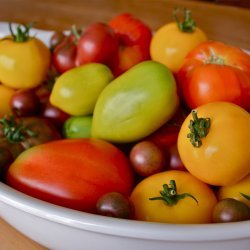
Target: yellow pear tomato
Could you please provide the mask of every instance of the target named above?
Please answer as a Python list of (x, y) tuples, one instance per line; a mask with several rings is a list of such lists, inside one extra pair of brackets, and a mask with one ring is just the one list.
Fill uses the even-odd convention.
[(150, 48), (150, 54), (152, 59), (161, 63), (167, 66), (173, 73), (177, 73), (181, 66), (183, 62), (186, 55), (194, 48), (199, 44), (207, 40), (207, 36), (200, 28), (196, 27), (195, 22), (191, 19), (190, 15), (190, 11), (185, 9), (184, 12), (184, 21), (181, 23), (177, 18), (175, 12), (176, 22), (167, 23), (159, 28), (155, 33), (151, 41)]
[(182, 161), (188, 171), (202, 181), (212, 185), (220, 186), (231, 185), (243, 178), (250, 172), (250, 156), (249, 152), (250, 144), (250, 115), (246, 110), (235, 104), (227, 102), (213, 102), (200, 106), (192, 111), (186, 118), (181, 127), (178, 137), (178, 150)]
[(48, 47), (40, 40), (34, 37), (29, 37), (29, 31), (32, 26), (18, 26), (16, 35), (11, 29), (12, 35), (4, 38), (0, 40), (0, 82), (5, 85), (12, 88), (19, 89), (32, 88), (37, 86), (45, 79), (50, 63), (50, 52)]
[(0, 84), (0, 98), (1, 102), (0, 107), (0, 118), (4, 116), (5, 115), (9, 114), (11, 111), (10, 100), (12, 96), (15, 92), (15, 90), (4, 85)]
[(186, 171), (174, 170), (168, 170), (170, 171), (161, 172), (147, 177), (137, 184), (130, 197), (135, 209), (135, 219), (145, 221), (182, 224), (189, 224), (210, 223), (212, 219), (213, 208), (217, 202), (216, 196), (210, 186), (202, 182)]
[(250, 206), (250, 200), (249, 200), (243, 196), (245, 195), (250, 196), (250, 174), (248, 174), (248, 175), (236, 183), (231, 185), (220, 187), (218, 191), (218, 199), (221, 200), (227, 198), (232, 198), (240, 201), (243, 202), (249, 206)]

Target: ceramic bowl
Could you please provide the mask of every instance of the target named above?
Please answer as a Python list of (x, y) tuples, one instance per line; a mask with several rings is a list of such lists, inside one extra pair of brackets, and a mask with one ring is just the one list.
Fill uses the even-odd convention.
[(137, 249), (150, 250), (154, 249), (161, 250), (171, 249), (176, 250), (219, 250), (223, 249), (232, 250), (249, 250), (250, 242), (250, 221), (228, 223), (208, 224), (186, 225), (176, 224), (154, 223), (113, 218), (86, 213), (54, 205), (31, 197), (17, 191), (3, 183), (0, 183), (0, 216), (10, 224), (25, 235), (44, 246), (50, 249), (57, 250), (74, 250), (83, 249), (90, 250), (115, 249), (120, 250)]

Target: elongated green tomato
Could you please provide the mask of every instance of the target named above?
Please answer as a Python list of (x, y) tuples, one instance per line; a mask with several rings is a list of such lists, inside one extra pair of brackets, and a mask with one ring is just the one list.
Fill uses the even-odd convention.
[(170, 119), (176, 111), (179, 101), (176, 89), (176, 83), (172, 74), (167, 67), (160, 63), (152, 61), (146, 61), (136, 65), (114, 80), (103, 90), (98, 99), (93, 113), (92, 136), (114, 142), (132, 142), (140, 139), (152, 133)]
[(105, 65), (97, 63), (91, 63), (81, 66), (77, 67), (67, 71), (60, 76), (56, 81), (51, 94), (50, 98), (50, 102), (55, 106), (59, 108), (68, 114), (77, 116), (82, 115), (87, 115), (92, 114), (96, 101), (99, 95), (104, 88), (113, 78), (111, 70)]
[(64, 137), (69, 138), (87, 138), (91, 137), (92, 118), (92, 116), (72, 116), (66, 120), (63, 127), (63, 131)]

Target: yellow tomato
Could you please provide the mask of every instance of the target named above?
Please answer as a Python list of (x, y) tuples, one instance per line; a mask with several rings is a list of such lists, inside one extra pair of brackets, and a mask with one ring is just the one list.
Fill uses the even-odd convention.
[[(178, 150), (182, 161), (189, 172), (204, 182), (212, 185), (223, 186), (235, 183), (247, 175), (250, 171), (250, 156), (249, 152), (250, 144), (250, 114), (244, 109), (232, 103), (226, 102), (213, 102), (201, 106), (187, 116), (181, 127), (178, 138)], [(200, 128), (197, 131), (196, 127), (201, 127), (203, 127), (204, 137), (201, 136), (202, 129)], [(207, 126), (209, 121), (210, 118), (210, 126)]]
[(218, 198), (219, 200), (227, 198), (232, 198), (243, 202), (249, 206), (250, 206), (250, 201), (243, 197), (241, 194), (242, 193), (246, 195), (250, 196), (250, 174), (247, 175), (247, 176), (236, 183), (232, 185), (224, 186), (219, 188), (218, 193)]
[[(152, 38), (150, 46), (150, 50), (151, 58), (154, 60), (164, 64), (175, 74), (180, 68), (183, 62), (186, 55), (194, 48), (199, 44), (207, 40), (207, 36), (201, 29), (197, 27), (193, 24), (193, 27), (188, 26), (188, 29), (185, 29), (185, 25), (180, 26), (178, 22), (173, 22), (166, 24), (159, 28), (155, 33)], [(190, 16), (186, 19), (189, 25)], [(186, 13), (185, 15), (191, 15)]]
[[(187, 224), (192, 223), (207, 223), (211, 222), (213, 209), (217, 201), (216, 196), (209, 186), (196, 178), (186, 171), (171, 170), (149, 176), (141, 181), (133, 190), (130, 198), (134, 205), (135, 211), (135, 219), (145, 221), (169, 223), (183, 223)], [(190, 196), (183, 197), (178, 200), (176, 204), (169, 205), (165, 200), (159, 199), (153, 200), (149, 198), (161, 197), (160, 193), (163, 189), (163, 184), (167, 184), (170, 189), (169, 193), (172, 199), (176, 200), (178, 195), (189, 194)], [(170, 184), (173, 179), (174, 180), (176, 185), (176, 195)]]
[(6, 37), (0, 40), (0, 82), (5, 85), (17, 89), (32, 88), (37, 86), (43, 81), (46, 76), (50, 63), (50, 52), (47, 46), (40, 40), (34, 37), (29, 37), (27, 32), (25, 39), (17, 41), (15, 35), (8, 37)]
[(1, 102), (0, 107), (0, 118), (4, 116), (5, 115), (9, 114), (11, 112), (10, 101), (10, 100), (12, 96), (15, 92), (15, 90), (4, 85), (0, 84), (0, 98)]

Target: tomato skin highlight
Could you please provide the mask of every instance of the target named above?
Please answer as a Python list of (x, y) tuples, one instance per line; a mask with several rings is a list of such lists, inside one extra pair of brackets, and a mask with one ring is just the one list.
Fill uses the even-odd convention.
[(6, 179), (7, 184), (20, 191), (37, 198), (59, 205), (87, 212), (95, 212), (96, 202), (103, 194), (113, 191), (119, 192), (125, 195), (129, 195), (134, 182), (132, 171), (125, 155), (113, 145), (104, 141), (96, 139), (67, 139), (56, 141), (31, 148), (27, 150), (16, 159), (10, 167)]

